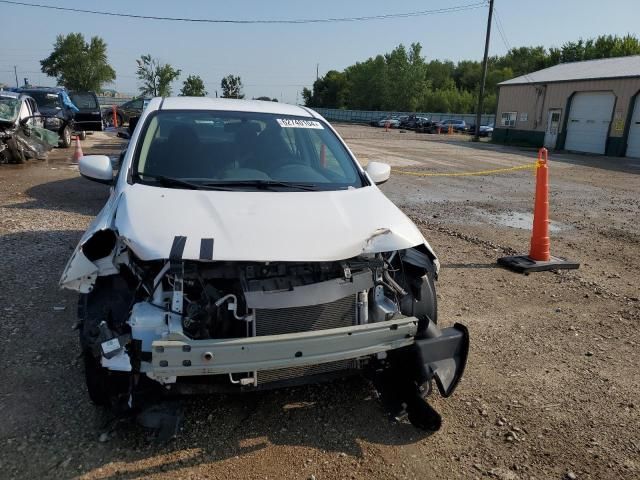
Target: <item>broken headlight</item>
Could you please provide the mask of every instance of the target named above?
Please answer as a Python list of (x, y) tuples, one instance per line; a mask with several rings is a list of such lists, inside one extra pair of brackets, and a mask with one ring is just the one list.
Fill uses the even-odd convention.
[(45, 128), (50, 129), (59, 129), (62, 123), (61, 119), (60, 119), (56, 117), (50, 117), (45, 119), (44, 124)]

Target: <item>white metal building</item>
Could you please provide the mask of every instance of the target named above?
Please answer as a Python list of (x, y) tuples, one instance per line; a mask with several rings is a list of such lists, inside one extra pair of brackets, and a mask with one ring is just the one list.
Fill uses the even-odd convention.
[(503, 143), (526, 144), (571, 151), (618, 156), (640, 157), (640, 55), (561, 64), (500, 83), (496, 123), (493, 136), (494, 140)]

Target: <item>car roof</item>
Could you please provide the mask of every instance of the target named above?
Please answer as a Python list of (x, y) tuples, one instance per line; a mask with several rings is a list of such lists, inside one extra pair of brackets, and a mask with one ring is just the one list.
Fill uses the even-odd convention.
[(24, 88), (20, 88), (20, 90), (18, 91), (25, 92), (40, 92), (55, 93), (59, 93), (65, 90), (64, 88), (60, 87), (26, 87)]
[(250, 112), (300, 116), (309, 117), (314, 117), (312, 111), (303, 107), (277, 102), (253, 100), (246, 100), (219, 98), (198, 97), (168, 97), (163, 99), (156, 109), (157, 102), (151, 102), (148, 108), (162, 110), (209, 110)]
[(19, 100), (23, 100), (28, 98), (32, 98), (32, 97), (25, 93), (6, 90), (0, 90), (0, 97), (5, 97), (14, 98)]
[(16, 92), (4, 90), (0, 90), (0, 96), (13, 98), (18, 99), (22, 96), (21, 94)]

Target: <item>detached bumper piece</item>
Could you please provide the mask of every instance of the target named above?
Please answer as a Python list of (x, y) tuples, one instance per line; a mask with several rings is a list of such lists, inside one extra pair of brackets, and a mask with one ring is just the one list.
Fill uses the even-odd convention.
[(450, 396), (457, 386), (466, 366), (469, 348), (469, 336), (467, 328), (463, 324), (456, 323), (453, 327), (440, 330), (434, 323), (430, 321), (426, 334), (427, 338), (417, 339), (413, 347), (416, 356), (417, 366), (420, 372), (417, 381), (421, 383), (434, 379), (442, 396), (446, 398)]
[(459, 382), (465, 369), (469, 350), (469, 334), (465, 326), (458, 324), (441, 330), (431, 321), (427, 319), (427, 326), (425, 334), (410, 346), (389, 353), (389, 367), (378, 372), (374, 381), (384, 403), (392, 417), (398, 418), (406, 414), (411, 423), (418, 428), (428, 431), (437, 431), (441, 425), (441, 416), (425, 401), (423, 385), (435, 380), (441, 395), (446, 398), (452, 394)]

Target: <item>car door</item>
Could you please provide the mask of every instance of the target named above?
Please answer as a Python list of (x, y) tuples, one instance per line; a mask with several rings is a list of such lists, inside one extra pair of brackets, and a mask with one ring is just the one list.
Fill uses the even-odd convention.
[(75, 129), (78, 131), (103, 131), (103, 124), (101, 112), (98, 100), (96, 94), (93, 92), (71, 92), (70, 97), (75, 106), (80, 110), (74, 114)]
[(38, 109), (37, 104), (34, 99), (28, 97), (27, 102), (31, 111), (32, 118), (30, 124), (31, 125), (36, 127), (43, 128), (44, 126), (44, 120), (41, 115)]

